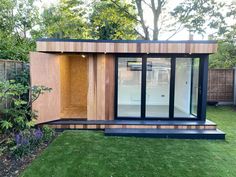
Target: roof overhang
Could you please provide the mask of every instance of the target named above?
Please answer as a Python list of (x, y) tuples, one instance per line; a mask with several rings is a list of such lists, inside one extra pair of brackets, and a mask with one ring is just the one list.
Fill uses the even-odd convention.
[(209, 40), (205, 40), (197, 41), (193, 40), (181, 41), (160, 41), (138, 40), (89, 40), (67, 39), (56, 39), (45, 38), (37, 40), (37, 51), (42, 52), (53, 52), (86, 53), (137, 53), (160, 54), (166, 54), (170, 53), (183, 54), (209, 54), (217, 52), (217, 41)]

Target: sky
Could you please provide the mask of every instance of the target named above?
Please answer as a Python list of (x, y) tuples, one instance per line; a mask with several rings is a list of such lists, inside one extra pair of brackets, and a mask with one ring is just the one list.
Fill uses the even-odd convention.
[[(186, 29), (184, 30), (183, 30), (170, 39), (171, 40), (188, 40), (189, 38), (189, 33)], [(145, 8), (144, 11), (144, 18), (146, 22), (150, 27), (152, 23), (152, 13), (149, 8)], [(210, 29), (209, 29), (205, 31), (207, 32), (205, 33), (207, 34), (203, 35), (194, 34), (194, 40), (207, 40), (209, 34), (214, 33), (214, 31)], [(42, 11), (43, 7), (51, 6), (50, 5), (58, 3), (59, 0), (41, 0), (41, 2), (39, 5), (39, 6)], [(167, 8), (171, 10), (172, 9), (176, 6), (177, 3), (180, 3), (184, 0), (170, 0), (170, 2), (171, 3), (167, 4)], [(160, 33), (159, 40), (165, 40), (173, 33), (171, 32), (165, 32), (161, 34)], [(229, 3), (236, 0), (217, 0), (215, 1)], [(89, 1), (91, 0), (86, 0)], [(126, 0), (128, 1), (130, 0)]]

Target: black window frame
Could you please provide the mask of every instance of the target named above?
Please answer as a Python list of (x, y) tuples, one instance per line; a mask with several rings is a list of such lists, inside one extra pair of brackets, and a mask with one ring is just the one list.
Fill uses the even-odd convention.
[[(208, 66), (208, 54), (148, 54), (138, 53), (132, 54), (129, 53), (125, 54), (115, 54), (115, 80), (114, 103), (114, 116), (115, 120), (175, 120), (175, 121), (179, 120), (183, 120), (196, 121), (194, 120), (202, 121), (206, 121), (206, 110), (207, 92), (207, 88)], [(169, 117), (145, 117), (146, 105), (145, 106), (146, 100), (146, 66), (147, 58), (171, 58), (171, 72), (169, 93)], [(141, 76), (142, 74), (141, 85), (141, 112), (140, 117), (117, 117), (118, 99), (118, 59), (119, 57), (135, 58), (133, 57), (142, 58), (142, 71)], [(196, 118), (190, 117), (174, 117), (174, 108), (175, 76), (176, 58), (199, 58), (199, 68), (198, 95), (197, 114)]]

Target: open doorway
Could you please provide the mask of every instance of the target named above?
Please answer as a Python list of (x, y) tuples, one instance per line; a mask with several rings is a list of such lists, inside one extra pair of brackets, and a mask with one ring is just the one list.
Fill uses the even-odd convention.
[(60, 62), (61, 94), (61, 118), (87, 118), (87, 104), (88, 82), (88, 73), (87, 75), (88, 66), (87, 61), (88, 61), (86, 57), (82, 55), (61, 55)]

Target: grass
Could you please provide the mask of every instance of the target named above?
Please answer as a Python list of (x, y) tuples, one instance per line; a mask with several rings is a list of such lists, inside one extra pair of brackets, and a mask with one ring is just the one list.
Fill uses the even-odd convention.
[(55, 140), (21, 175), (23, 177), (103, 177), (182, 177), (236, 177), (236, 112), (230, 107), (209, 107), (207, 115), (209, 119), (217, 123), (220, 129), (227, 133), (226, 141), (218, 140), (184, 140), (162, 139), (115, 137), (105, 137), (102, 132), (86, 131), (66, 131)]

